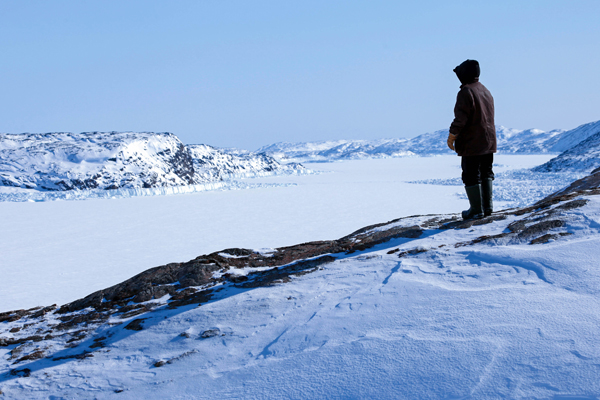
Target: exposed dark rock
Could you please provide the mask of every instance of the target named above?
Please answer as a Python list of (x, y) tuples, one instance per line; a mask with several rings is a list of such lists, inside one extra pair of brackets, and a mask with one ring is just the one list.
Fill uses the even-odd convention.
[(479, 243), (488, 241), (491, 242), (504, 238), (510, 235), (510, 233), (508, 232), (504, 232), (499, 234), (493, 235), (487, 235), (481, 236), (471, 241), (465, 242), (460, 242), (455, 244), (455, 247), (461, 247), (468, 246)]
[(55, 304), (52, 305), (47, 307), (45, 307), (31, 314), (31, 318), (37, 318), (41, 317), (54, 310), (57, 308), (57, 305)]
[(82, 340), (86, 337), (86, 333), (84, 330), (80, 330), (73, 333), (72, 332), (73, 337), (67, 340), (66, 343), (70, 343)]
[(398, 238), (410, 238), (414, 239), (420, 237), (424, 230), (418, 225), (408, 226), (399, 226), (384, 230), (373, 230), (376, 228), (399, 221), (398, 219), (385, 224), (377, 224), (363, 228), (345, 237), (341, 238), (338, 242), (343, 243), (343, 246), (351, 251), (363, 251), (390, 240)]
[(106, 343), (104, 342), (107, 338), (106, 336), (102, 336), (98, 338), (93, 339), (94, 343), (88, 347), (92, 348), (102, 348), (106, 346)]
[(123, 307), (118, 310), (118, 312), (124, 312), (119, 318), (126, 319), (154, 310), (158, 305), (157, 303), (148, 303), (144, 304), (136, 304)]
[(561, 232), (557, 234), (546, 234), (542, 236), (532, 240), (530, 243), (531, 245), (538, 244), (543, 244), (547, 243), (551, 240), (555, 240), (561, 237), (565, 236), (572, 235), (572, 233), (566, 232)]
[(194, 304), (200, 304), (205, 303), (211, 300), (213, 296), (213, 289), (208, 289), (206, 290), (194, 292), (186, 296), (181, 297), (180, 299), (169, 302), (168, 307), (171, 308), (175, 308), (187, 305)]
[(15, 361), (13, 364), (19, 363), (25, 361), (29, 361), (39, 359), (44, 357), (44, 353), (42, 350), (38, 350), (34, 352), (24, 356)]
[(31, 371), (29, 368), (25, 368), (23, 369), (11, 369), (9, 373), (11, 376), (24, 377), (30, 377), (31, 375)]
[(248, 277), (244, 275), (236, 275), (228, 273), (223, 275), (223, 278), (229, 281), (234, 283), (238, 283), (243, 282), (248, 280)]
[(8, 338), (0, 338), (0, 347), (5, 347), (17, 344), (17, 345), (20, 344), (31, 341), (32, 342), (39, 342), (45, 339), (44, 338), (44, 337), (37, 335), (33, 335), (35, 336), (30, 336), (18, 339)]
[(173, 364), (173, 363), (197, 353), (198, 353), (198, 350), (190, 350), (192, 351), (188, 351), (176, 357), (170, 359), (165, 363), (168, 364)]
[(137, 331), (143, 330), (143, 324), (142, 326), (143, 321), (147, 319), (148, 318), (139, 318), (141, 319), (136, 319), (132, 321), (123, 328), (125, 329)]
[(197, 292), (198, 290), (194, 288), (186, 288), (179, 291), (171, 296), (171, 300), (180, 300), (190, 296), (191, 295)]
[(250, 250), (246, 249), (234, 248), (231, 248), (220, 251), (219, 253), (223, 253), (231, 255), (235, 257), (247, 257), (253, 254), (254, 254), (254, 252)]
[(555, 207), (555, 210), (569, 210), (581, 207), (587, 204), (590, 201), (587, 199), (577, 199)]
[(209, 330), (205, 330), (200, 336), (200, 338), (204, 339), (214, 337), (220, 335), (221, 331), (218, 329), (207, 329)]
[(335, 257), (329, 256), (324, 256), (316, 259), (300, 261), (285, 267), (271, 269), (271, 270), (256, 272), (250, 275), (247, 282), (235, 285), (238, 287), (245, 288), (252, 288), (271, 285), (282, 282), (286, 282), (290, 280), (290, 275), (302, 275), (313, 271), (323, 264), (335, 261)]
[(172, 284), (179, 282), (181, 286), (199, 286), (209, 283), (213, 273), (221, 268), (217, 265), (199, 258), (186, 263), (173, 263), (147, 270), (119, 284), (103, 290), (98, 291), (84, 298), (60, 307), (59, 313), (64, 313), (90, 307), (98, 309), (106, 309), (130, 299), (136, 302), (142, 302), (163, 297), (166, 294), (173, 294), (178, 289)]
[(28, 314), (28, 310), (14, 310), (16, 311), (12, 311), (0, 313), (0, 322), (12, 322), (16, 321), (20, 319)]
[(564, 221), (560, 220), (547, 220), (535, 224), (528, 227), (518, 234), (519, 238), (528, 238), (540, 235), (540, 234), (544, 234), (550, 230), (556, 228), (564, 226)]
[(507, 218), (506, 214), (502, 213), (497, 213), (490, 216), (479, 219), (463, 220), (454, 221), (454, 220), (447, 222), (442, 224), (440, 228), (443, 229), (467, 229), (473, 226), (477, 226), (491, 223), (496, 221), (503, 220)]
[(408, 255), (413, 255), (422, 253), (428, 251), (428, 249), (422, 248), (418, 247), (420, 248), (415, 248), (410, 250), (404, 251), (399, 253), (398, 256), (400, 258), (404, 257)]
[(8, 360), (13, 360), (21, 356), (22, 353), (26, 350), (28, 346), (25, 344), (21, 344), (12, 349), (8, 354), (9, 354), (9, 356)]
[(515, 233), (522, 231), (525, 229), (527, 221), (525, 220), (518, 220), (511, 223), (507, 226), (507, 228), (510, 232)]
[(81, 360), (87, 358), (94, 357), (94, 355), (88, 351), (84, 351), (83, 353), (72, 355), (52, 358), (53, 361), (56, 361), (68, 359), (77, 359)]
[(78, 327), (82, 324), (90, 324), (101, 323), (107, 320), (110, 316), (106, 313), (92, 312), (76, 314), (74, 316), (72, 313), (59, 318), (63, 322), (53, 327), (56, 330), (68, 330), (74, 327)]

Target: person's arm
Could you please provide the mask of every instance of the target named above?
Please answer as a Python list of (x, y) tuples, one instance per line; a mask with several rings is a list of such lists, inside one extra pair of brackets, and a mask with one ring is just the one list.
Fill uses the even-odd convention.
[(447, 141), (448, 146), (451, 150), (455, 151), (454, 143), (457, 137), (467, 124), (474, 108), (474, 101), (471, 92), (468, 88), (464, 88), (459, 91), (454, 109), (455, 117), (450, 127), (449, 134)]
[(474, 111), (474, 101), (473, 96), (469, 88), (464, 88), (459, 91), (454, 109), (455, 117), (450, 127), (450, 133), (457, 136), (460, 134), (467, 124), (469, 119)]

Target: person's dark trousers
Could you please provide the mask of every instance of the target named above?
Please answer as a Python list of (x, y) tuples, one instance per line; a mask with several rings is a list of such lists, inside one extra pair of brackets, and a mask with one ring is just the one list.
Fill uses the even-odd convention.
[(481, 184), (483, 180), (489, 179), (494, 180), (494, 174), (492, 169), (493, 161), (493, 153), (489, 154), (476, 156), (463, 156), (461, 161), (462, 173), (462, 181), (465, 186), (471, 186)]
[(485, 216), (491, 215), (493, 210), (492, 189), (492, 182), (494, 179), (494, 175), (492, 167), (493, 163), (493, 153), (476, 156), (463, 156), (461, 160), (462, 174), (462, 179), (466, 188), (470, 188), (475, 186), (479, 186), (481, 190), (482, 204), (483, 211)]

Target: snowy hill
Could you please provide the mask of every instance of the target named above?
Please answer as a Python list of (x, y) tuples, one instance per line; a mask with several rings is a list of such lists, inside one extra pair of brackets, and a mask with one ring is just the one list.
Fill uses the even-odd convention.
[(550, 149), (553, 152), (563, 152), (569, 149), (582, 142), (586, 139), (593, 135), (600, 132), (600, 121), (584, 124), (574, 129), (565, 132), (561, 135), (559, 139)]
[[(392, 157), (401, 157), (419, 155), (454, 154), (447, 146), (448, 128), (430, 133), (426, 133), (410, 139), (350, 140), (324, 141), (318, 142), (294, 143), (282, 142), (262, 147), (257, 151), (266, 153), (279, 160), (310, 161), (326, 161), (352, 159)], [(566, 132), (562, 130), (554, 130), (547, 132), (537, 129), (519, 130), (497, 126), (498, 151), (507, 154), (536, 154), (560, 151), (557, 144), (559, 140)], [(572, 135), (572, 141), (576, 141), (577, 135)]]
[(0, 134), (0, 186), (6, 186), (47, 191), (62, 191), (67, 190), (171, 187), (217, 181), (231, 175), (247, 176), (291, 169), (302, 169), (299, 165), (283, 166), (273, 159), (265, 155), (244, 154), (236, 155), (205, 145), (186, 146), (172, 133), (97, 132), (88, 133)]
[(406, 149), (406, 145), (407, 139), (381, 139), (379, 140), (345, 140), (291, 143), (285, 142), (281, 142), (262, 147), (256, 152), (261, 153), (265, 153), (279, 160), (310, 161), (318, 162), (323, 161), (366, 158), (414, 156), (415, 154)]
[(557, 141), (565, 134), (565, 130), (554, 130), (546, 132), (538, 129), (519, 130), (502, 127), (497, 127), (498, 151), (502, 153), (517, 154), (537, 153), (539, 154), (551, 152), (559, 152), (554, 147)]
[(413, 216), (369, 226), (337, 240), (313, 242), (276, 249), (228, 249), (195, 258), (189, 262), (168, 264), (145, 271), (126, 281), (66, 305), (0, 313), (0, 390), (7, 399), (78, 398), (197, 398), (318, 399), (341, 398), (472, 398), (591, 399), (600, 396), (599, 372), (600, 274), (596, 264), (600, 254), (600, 173), (596, 173), (531, 206), (503, 211), (481, 220), (463, 222), (455, 215)]
[(280, 171), (290, 171), (304, 169), (301, 165), (292, 163), (288, 165), (282, 165), (273, 158), (263, 153), (254, 153), (239, 151), (235, 149), (230, 151), (216, 148), (206, 145), (187, 145), (193, 163), (196, 180), (198, 182), (210, 182), (217, 181), (232, 177), (250, 177), (263, 175)]
[(538, 172), (578, 171), (579, 172), (590, 172), (600, 166), (600, 124), (598, 124), (598, 132), (589, 137), (573, 147), (565, 151), (558, 156), (543, 164), (537, 167), (533, 168), (533, 171)]

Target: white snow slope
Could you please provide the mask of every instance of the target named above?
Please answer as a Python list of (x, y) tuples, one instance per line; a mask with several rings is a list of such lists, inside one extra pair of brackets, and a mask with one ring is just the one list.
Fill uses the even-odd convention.
[[(294, 143), (282, 142), (262, 147), (257, 151), (266, 153), (279, 160), (303, 162), (369, 158), (398, 157), (420, 155), (453, 154), (446, 144), (448, 128), (430, 133), (426, 133), (409, 139), (351, 140), (324, 141), (318, 142)], [(546, 132), (538, 129), (521, 130), (497, 126), (498, 152), (505, 154), (531, 154), (560, 153), (582, 141), (600, 130), (600, 121), (585, 124), (569, 131), (559, 130), (554, 130)]]
[(284, 166), (265, 154), (233, 154), (205, 145), (194, 145), (186, 146), (172, 133), (96, 132), (86, 133), (0, 134), (0, 187), (9, 188), (34, 189), (38, 191), (90, 190), (158, 188), (185, 186), (221, 181), (226, 178), (241, 177), (299, 170), (304, 169), (299, 165)]
[(594, 130), (590, 129), (586, 132), (596, 132), (578, 144), (567, 150), (544, 164), (534, 168), (533, 170), (539, 172), (557, 172), (562, 171), (581, 172), (588, 173), (600, 166), (600, 124), (597, 125)]
[[(397, 238), (360, 252), (334, 254), (335, 260), (308, 274), (278, 285), (245, 289), (225, 284), (214, 298), (198, 307), (194, 305), (171, 309), (162, 306), (143, 316), (142, 331), (123, 330), (133, 318), (114, 317), (94, 329), (92, 336), (71, 342), (71, 348), (64, 348), (65, 341), (78, 335), (70, 330), (51, 339), (0, 348), (0, 389), (6, 399), (86, 398), (107, 399), (448, 399), (596, 399), (600, 397), (600, 268), (600, 196), (587, 194), (540, 210), (531, 209), (466, 229), (440, 229), (430, 223), (435, 216), (409, 217), (366, 231), (383, 231), (400, 226), (422, 226), (425, 232), (417, 239)], [(1, 323), (3, 337), (19, 337), (44, 331), (60, 315), (48, 314), (45, 321), (28, 317), (15, 321)], [(549, 223), (552, 240), (546, 243), (531, 244), (540, 221)], [(78, 358), (44, 359), (15, 363), (15, 359), (37, 351), (54, 358), (90, 353)], [(520, 221), (525, 229), (518, 236), (504, 236)], [(216, 336), (202, 338), (202, 333), (212, 329)], [(242, 268), (233, 274), (248, 273)]]
[(600, 121), (590, 122), (591, 123), (584, 124), (572, 130), (565, 132), (560, 137), (558, 141), (551, 147), (550, 151), (555, 152), (563, 152), (569, 149), (582, 142), (586, 139), (593, 135), (600, 132)]

